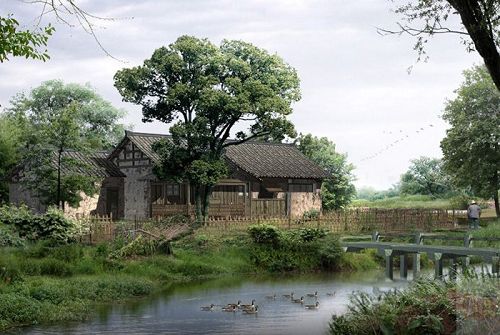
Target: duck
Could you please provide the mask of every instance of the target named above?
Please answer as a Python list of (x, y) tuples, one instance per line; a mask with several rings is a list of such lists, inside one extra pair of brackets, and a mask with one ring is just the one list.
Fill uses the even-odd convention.
[(240, 309), (246, 310), (249, 309), (254, 309), (255, 307), (255, 299), (253, 299), (251, 303), (252, 304), (244, 304), (240, 305)]
[(276, 300), (276, 294), (275, 293), (271, 296), (266, 296), (266, 299)]
[(256, 306), (252, 309), (247, 309), (243, 310), (244, 313), (249, 314), (257, 314), (258, 312), (258, 305)]
[(336, 295), (336, 291), (332, 291), (334, 292), (327, 292), (326, 294), (327, 296), (331, 296), (332, 297)]
[(212, 311), (215, 305), (213, 304), (209, 305), (211, 306), (202, 306), (201, 309), (203, 311)]
[(303, 296), (299, 299), (292, 299), (293, 304), (294, 303), (298, 303), (303, 304), (304, 302), (304, 298)]
[(306, 296), (311, 297), (316, 297), (317, 299), (318, 295), (318, 293), (316, 290), (314, 294), (310, 293), (306, 294)]
[(295, 292), (291, 292), (291, 294), (284, 294), (281, 296), (285, 298), (289, 298), (293, 299), (294, 293)]
[(237, 307), (235, 306), (226, 306), (222, 308), (222, 311), (227, 312), (235, 312), (237, 311)]
[(225, 307), (231, 307), (240, 308), (241, 304), (241, 300), (238, 300), (236, 304), (232, 303), (228, 303)]
[(318, 309), (319, 307), (319, 303), (318, 300), (315, 304), (311, 305), (305, 305), (304, 307), (307, 309)]

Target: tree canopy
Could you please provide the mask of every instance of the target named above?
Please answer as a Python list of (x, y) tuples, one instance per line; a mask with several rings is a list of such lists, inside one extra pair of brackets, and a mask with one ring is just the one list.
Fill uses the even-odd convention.
[(309, 134), (304, 135), (300, 134), (296, 141), (299, 150), (317, 164), (326, 170), (332, 177), (323, 181), (321, 192), (323, 209), (330, 210), (342, 208), (348, 205), (354, 197), (356, 192), (353, 182), (355, 178), (353, 174), (354, 166), (347, 161), (347, 154), (342, 154), (337, 152), (334, 143), (325, 137), (320, 138)]
[(500, 188), (499, 170), (500, 166), (500, 95), (486, 69), (480, 65), (468, 70), (464, 71), (465, 80), (458, 89), (456, 98), (447, 102), (443, 116), (443, 118), (451, 125), (441, 143), (443, 154), (444, 169), (452, 176), (452, 180), (457, 186), (472, 190), (475, 195), (486, 198), (494, 198), (497, 216), (500, 216), (500, 212), (498, 200), (498, 192)]
[[(123, 137), (124, 125), (119, 123), (125, 112), (115, 108), (98, 94), (89, 85), (65, 84), (59, 80), (51, 80), (43, 83), (28, 93), (21, 93), (12, 98), (11, 105), (7, 112), (0, 115), (2, 130), (0, 137), (0, 157), (9, 157), (9, 159), (0, 163), (0, 177), (2, 188), (6, 189), (6, 181), (13, 167), (20, 164), (24, 166), (22, 183), (40, 197), (42, 201), (48, 204), (58, 204), (66, 202), (75, 206), (81, 199), (80, 192), (92, 195), (95, 191), (94, 180), (74, 168), (77, 164), (80, 171), (85, 171), (85, 166), (64, 154), (70, 150), (78, 150), (91, 155), (92, 151), (111, 149)], [(8, 200), (4, 192), (4, 201)]]
[[(126, 113), (114, 107), (100, 96), (90, 85), (66, 84), (61, 80), (50, 80), (33, 89), (28, 93), (19, 93), (11, 99), (11, 106), (8, 110), (9, 114), (16, 118), (19, 126), (25, 127), (27, 137), (38, 133), (32, 132), (50, 123), (71, 105), (78, 106), (73, 115), (78, 125), (83, 139), (92, 150), (111, 149), (122, 138), (124, 131), (124, 125), (118, 122)], [(43, 136), (35, 139), (41, 140)]]
[(451, 191), (449, 178), (442, 168), (442, 163), (440, 159), (421, 156), (420, 158), (412, 160), (407, 172), (401, 175), (400, 184), (400, 192), (403, 194), (417, 194), (428, 195), (434, 197), (442, 196)]
[(200, 198), (196, 200), (198, 217), (207, 215), (208, 200), (214, 181), (226, 172), (222, 157), (226, 147), (243, 143), (252, 139), (267, 136), (277, 140), (295, 135), (294, 126), (287, 118), (292, 112), (291, 104), (300, 99), (299, 80), (296, 71), (278, 56), (245, 42), (225, 40), (218, 47), (206, 39), (189, 36), (181, 36), (174, 43), (156, 50), (150, 59), (145, 60), (143, 65), (118, 71), (115, 76), (115, 85), (125, 101), (141, 105), (144, 121), (158, 120), (171, 125), (170, 131), (173, 137), (169, 145), (166, 140), (154, 146), (163, 161), (156, 171), (161, 175), (187, 179), (197, 187), (196, 197), (204, 196), (203, 207)]
[[(383, 34), (407, 34), (416, 38), (414, 49), (418, 52), (419, 58), (425, 54), (425, 45), (432, 36), (446, 34), (454, 34), (462, 37), (462, 41), (468, 51), (476, 50), (482, 58), (498, 90), (500, 90), (500, 2), (495, 0), (405, 0), (404, 4), (397, 6), (395, 12), (402, 16), (402, 22), (398, 22), (398, 30), (378, 29)], [(462, 27), (450, 26), (450, 17), (459, 16)]]

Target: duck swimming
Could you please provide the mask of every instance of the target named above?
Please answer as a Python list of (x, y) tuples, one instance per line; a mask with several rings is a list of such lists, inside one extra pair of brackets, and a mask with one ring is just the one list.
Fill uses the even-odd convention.
[(298, 303), (303, 304), (304, 302), (304, 298), (303, 296), (299, 299), (292, 299), (293, 304), (294, 303)]
[(319, 303), (318, 300), (315, 304), (311, 305), (305, 305), (304, 307), (307, 309), (318, 309), (319, 307)]
[(258, 312), (258, 306), (254, 306), (256, 307), (252, 309), (246, 309), (242, 311), (246, 314), (257, 314)]
[(222, 311), (227, 312), (235, 312), (237, 311), (237, 307), (235, 306), (225, 306), (227, 307), (223, 307), (222, 310)]
[(209, 305), (211, 306), (202, 306), (201, 309), (203, 311), (212, 311), (215, 305), (213, 304)]
[(314, 294), (311, 293), (305, 294), (309, 297), (316, 297), (317, 299), (318, 295), (318, 293), (316, 290)]

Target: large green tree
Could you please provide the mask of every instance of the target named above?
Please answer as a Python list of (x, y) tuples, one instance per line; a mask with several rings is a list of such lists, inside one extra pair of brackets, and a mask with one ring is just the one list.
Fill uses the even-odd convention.
[[(398, 30), (378, 29), (384, 34), (406, 34), (416, 38), (415, 50), (419, 53), (419, 59), (425, 52), (425, 45), (431, 37), (446, 34), (460, 35), (467, 51), (477, 51), (483, 59), (486, 66), (498, 90), (500, 90), (500, 1), (496, 0), (406, 0), (401, 4), (397, 5), (395, 12), (402, 16), (402, 22), (398, 22)], [(461, 26), (455, 26), (451, 23), (454, 16), (461, 21)]]
[(480, 65), (464, 72), (465, 80), (458, 89), (456, 98), (447, 102), (443, 116), (443, 118), (451, 125), (441, 143), (443, 154), (444, 169), (453, 177), (453, 181), (457, 186), (469, 189), (477, 196), (494, 199), (497, 217), (500, 217), (499, 198), (500, 180), (499, 176), (500, 162), (500, 95), (486, 69)]
[(296, 144), (301, 152), (327, 171), (332, 177), (327, 179), (323, 182), (321, 191), (322, 197), (322, 205), (325, 210), (330, 210), (342, 208), (348, 205), (355, 196), (356, 192), (353, 182), (355, 178), (353, 174), (354, 166), (347, 161), (347, 155), (337, 152), (334, 143), (325, 137), (320, 138), (310, 134), (300, 135), (296, 140)]
[(449, 176), (442, 170), (442, 163), (440, 159), (421, 156), (420, 158), (412, 160), (408, 170), (401, 176), (400, 183), (400, 192), (403, 194), (420, 194), (435, 197), (443, 196), (451, 191)]
[(28, 145), (23, 154), (23, 165), (21, 182), (38, 196), (45, 204), (56, 205), (63, 210), (66, 202), (75, 207), (82, 200), (81, 193), (91, 196), (96, 192), (95, 184), (97, 180), (88, 173), (88, 168), (81, 160), (77, 160), (68, 155), (68, 151), (77, 151), (90, 155), (89, 144), (83, 135), (84, 128), (78, 124), (79, 105), (75, 102), (60, 110), (56, 113), (44, 116), (38, 123), (36, 128), (35, 141)]
[(299, 81), (296, 71), (278, 56), (245, 42), (224, 40), (218, 47), (205, 39), (182, 35), (171, 45), (157, 49), (143, 65), (118, 71), (115, 76), (115, 85), (125, 101), (131, 102), (142, 106), (144, 121), (158, 120), (170, 125), (171, 141), (164, 141), (154, 146), (161, 157), (161, 165), (155, 170), (160, 177), (171, 177), (190, 181), (195, 188), (197, 215), (199, 221), (208, 215), (209, 198), (213, 185), (226, 171), (223, 156), (225, 148), (258, 138), (267, 136), (276, 139), (295, 135), (294, 127), (287, 117), (292, 113), (291, 103), (300, 99)]
[(47, 204), (61, 205), (67, 202), (71, 205), (77, 205), (81, 198), (80, 193), (83, 192), (89, 195), (95, 191), (94, 180), (81, 172), (87, 168), (65, 153), (76, 150), (89, 154), (98, 150), (109, 150), (123, 137), (124, 127), (119, 121), (124, 115), (123, 111), (117, 109), (99, 95), (89, 85), (65, 84), (59, 80), (51, 80), (43, 83), (28, 93), (21, 93), (12, 98), (10, 108), (1, 115), (0, 121), (7, 125), (7, 133), (0, 135), (0, 157), (5, 156), (10, 158), (6, 163), (0, 163), (0, 184), (4, 190), (13, 165), (23, 165), (23, 183)]

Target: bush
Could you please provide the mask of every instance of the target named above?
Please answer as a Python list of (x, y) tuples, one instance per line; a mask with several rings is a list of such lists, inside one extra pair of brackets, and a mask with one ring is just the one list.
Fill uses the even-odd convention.
[(19, 237), (18, 233), (14, 231), (13, 231), (12, 227), (1, 225), (0, 226), (0, 247), (23, 247), (25, 244), (25, 240)]
[(13, 226), (21, 237), (25, 237), (30, 240), (45, 239), (52, 239), (56, 241), (65, 243), (70, 241), (75, 233), (76, 223), (72, 220), (65, 217), (62, 212), (55, 208), (49, 208), (44, 215), (35, 215), (25, 206), (23, 205), (18, 207), (14, 206), (4, 206), (0, 207), (0, 223)]
[(60, 260), (52, 258), (45, 258), (40, 261), (40, 275), (48, 275), (61, 277), (65, 277), (73, 275), (73, 270), (70, 265)]
[(145, 238), (141, 235), (123, 247), (109, 254), (109, 259), (117, 259), (126, 258), (134, 256), (150, 256), (156, 253), (159, 241)]
[(319, 249), (319, 254), (321, 265), (323, 269), (333, 270), (338, 268), (339, 262), (341, 258), (343, 253), (338, 240), (333, 240), (325, 244)]
[(326, 232), (324, 229), (320, 228), (303, 228), (299, 230), (299, 235), (302, 241), (307, 242), (313, 241), (326, 236)]
[(302, 218), (305, 220), (311, 220), (318, 219), (320, 215), (320, 211), (316, 209), (310, 209), (312, 210), (305, 211), (303, 214)]
[(265, 244), (278, 245), (280, 241), (280, 232), (278, 228), (272, 225), (266, 224), (260, 224), (258, 225), (251, 225), (248, 229), (250, 235), (255, 243), (260, 244)]

